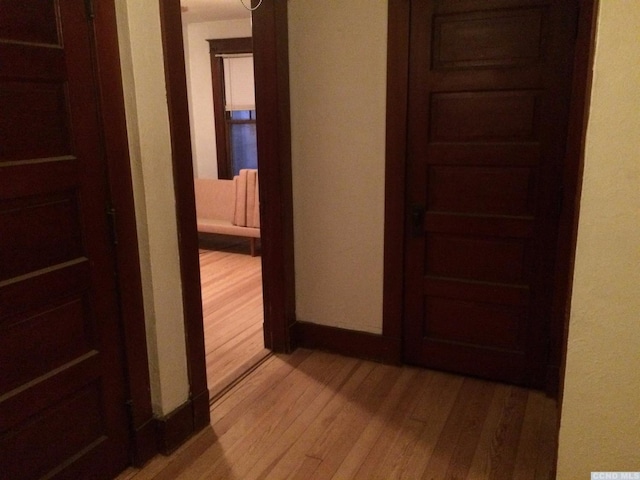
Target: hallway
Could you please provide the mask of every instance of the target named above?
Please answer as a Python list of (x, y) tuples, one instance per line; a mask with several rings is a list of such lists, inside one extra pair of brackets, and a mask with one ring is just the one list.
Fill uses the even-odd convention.
[(292, 355), (273, 355), (211, 406), (212, 424), (169, 457), (157, 456), (142, 470), (130, 469), (117, 480), (174, 479), (281, 479), (285, 478), (358, 479), (426, 478), (431, 479), (524, 479), (547, 480), (553, 478), (556, 425), (556, 403), (537, 391), (405, 366), (392, 366), (320, 352), (298, 349)]

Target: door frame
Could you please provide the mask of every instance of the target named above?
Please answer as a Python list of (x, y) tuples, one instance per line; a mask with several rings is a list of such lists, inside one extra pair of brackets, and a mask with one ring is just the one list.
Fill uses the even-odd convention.
[(94, 29), (95, 73), (99, 91), (99, 111), (105, 159), (107, 164), (109, 193), (112, 205), (117, 213), (115, 228), (117, 238), (127, 240), (118, 242), (115, 246), (121, 329), (125, 362), (131, 442), (129, 446), (130, 456), (134, 465), (141, 466), (157, 453), (156, 422), (153, 415), (149, 377), (145, 320), (133, 190), (124, 102), (115, 4), (115, 0), (100, 0), (95, 2)]
[[(253, 15), (254, 62), (256, 90), (257, 132), (260, 185), (260, 201), (265, 347), (276, 352), (291, 352), (289, 327), (295, 320), (295, 304), (293, 254), (293, 212), (292, 201), (288, 53), (287, 2), (276, 0), (264, 0)], [(159, 0), (168, 100), (180, 260), (187, 352), (187, 362), (195, 431), (209, 424), (209, 411), (204, 342), (204, 337), (192, 160), (180, 0)]]
[[(399, 355), (398, 362), (402, 362), (402, 337), (404, 318), (404, 253), (408, 214), (405, 193), (406, 163), (407, 151), (410, 9), (410, 0), (389, 0), (388, 15), (388, 34), (385, 207), (383, 306), (383, 336), (391, 338)], [(555, 272), (553, 283), (552, 317), (550, 322), (546, 386), (547, 393), (556, 395), (562, 390), (560, 382), (563, 375), (574, 263), (584, 156), (584, 144), (589, 104), (598, 0), (579, 0), (578, 36), (576, 40), (565, 164), (563, 174), (563, 207), (560, 220)]]

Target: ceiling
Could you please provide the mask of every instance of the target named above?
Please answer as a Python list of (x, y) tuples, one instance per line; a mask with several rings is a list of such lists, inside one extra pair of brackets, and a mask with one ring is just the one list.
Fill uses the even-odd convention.
[[(184, 19), (187, 23), (209, 21), (249, 18), (251, 13), (242, 5), (241, 0), (181, 0), (182, 14)], [(251, 0), (243, 0), (246, 5), (250, 5)]]

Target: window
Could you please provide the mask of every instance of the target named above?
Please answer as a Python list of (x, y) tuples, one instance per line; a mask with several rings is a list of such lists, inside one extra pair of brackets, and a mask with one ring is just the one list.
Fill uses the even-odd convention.
[(230, 158), (232, 175), (238, 175), (240, 170), (248, 168), (253, 169), (257, 169), (256, 119), (255, 110), (237, 110), (227, 112), (226, 119), (229, 144), (228, 154)]
[(256, 116), (255, 107), (252, 46), (251, 38), (209, 40), (213, 89), (218, 177), (228, 179), (238, 174), (241, 168), (257, 168)]

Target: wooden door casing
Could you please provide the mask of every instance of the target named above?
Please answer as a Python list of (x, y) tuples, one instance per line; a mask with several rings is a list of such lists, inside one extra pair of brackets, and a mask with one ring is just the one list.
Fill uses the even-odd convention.
[(0, 460), (0, 471), (9, 478), (111, 478), (129, 463), (129, 433), (126, 407), (125, 368), (115, 272), (115, 257), (106, 213), (109, 201), (107, 168), (103, 146), (94, 63), (95, 59), (93, 26), (86, 2), (79, 0), (0, 0)]
[(497, 0), (489, 2), (471, 1), (458, 2), (411, 2), (410, 46), (409, 51), (407, 202), (409, 211), (405, 246), (405, 312), (404, 349), (407, 362), (540, 387), (544, 379), (553, 275), (553, 266), (571, 81), (573, 48), (578, 2)]

